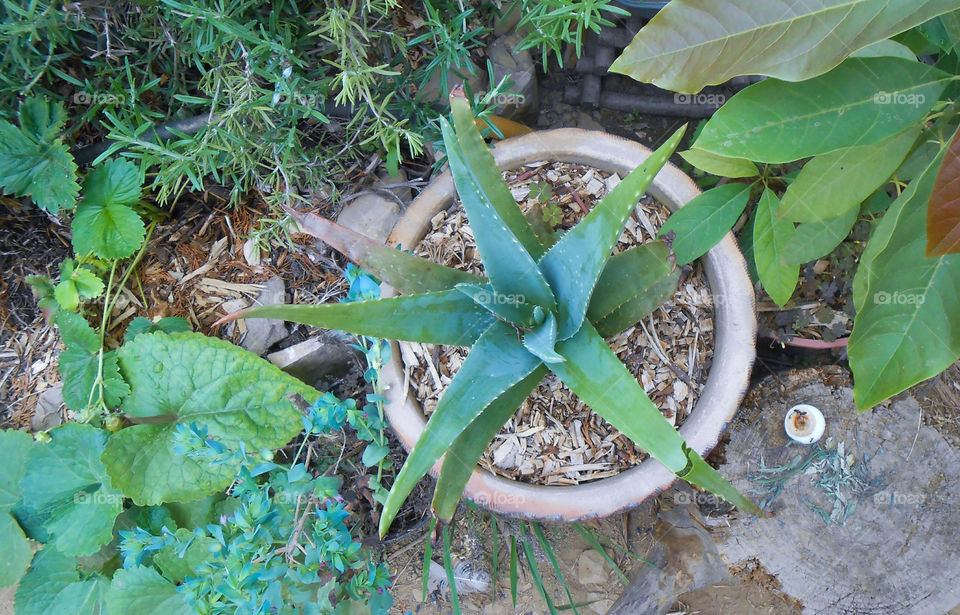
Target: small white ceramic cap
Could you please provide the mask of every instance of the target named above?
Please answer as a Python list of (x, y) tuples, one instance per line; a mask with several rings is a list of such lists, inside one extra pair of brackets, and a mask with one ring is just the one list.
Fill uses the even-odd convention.
[(795, 441), (804, 444), (812, 444), (818, 441), (824, 433), (825, 427), (825, 418), (819, 409), (809, 404), (800, 404), (792, 407), (787, 413), (784, 420), (784, 427), (788, 436)]

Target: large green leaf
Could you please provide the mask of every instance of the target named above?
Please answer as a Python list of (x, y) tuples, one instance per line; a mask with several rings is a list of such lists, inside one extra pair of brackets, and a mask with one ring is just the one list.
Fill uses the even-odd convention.
[(329, 244), (352, 261), (382, 280), (405, 294), (424, 293), (451, 289), (457, 284), (464, 283), (483, 284), (484, 277), (440, 265), (406, 252), (386, 246), (327, 219), (308, 212), (299, 212), (291, 208), (284, 209), (299, 225), (301, 231), (316, 237)]
[(809, 222), (798, 225), (781, 250), (779, 255), (781, 263), (785, 265), (800, 265), (817, 259), (830, 253), (847, 237), (858, 218), (860, 211), (859, 207), (855, 207), (848, 210), (842, 215), (819, 222)]
[(480, 413), (509, 389), (525, 378), (542, 363), (521, 345), (513, 328), (498, 321), (479, 338), (453, 380), (447, 387), (425, 428), (396, 478), (385, 503), (380, 523), (381, 537), (388, 530), (401, 505), (419, 480), (450, 447), (455, 440)]
[(655, 241), (631, 248), (611, 258), (608, 262), (593, 294), (587, 314), (589, 320), (603, 337), (611, 336), (635, 324), (674, 295), (681, 271), (669, 260), (670, 250), (662, 241)]
[(457, 289), (430, 293), (339, 304), (260, 306), (236, 315), (247, 318), (275, 318), (323, 328), (343, 330), (354, 334), (380, 338), (469, 347), (495, 321), (494, 316)]
[(659, 232), (659, 236), (663, 237), (673, 231), (676, 235), (672, 243), (678, 264), (686, 264), (702, 256), (729, 232), (743, 211), (749, 199), (751, 185), (744, 183), (731, 183), (713, 188), (697, 196), (671, 215)]
[(84, 180), (82, 200), (78, 206), (72, 225), (74, 250), (79, 254), (93, 253), (104, 259), (121, 259), (131, 255), (139, 248), (145, 237), (145, 227), (139, 215), (130, 208), (141, 196), (141, 176), (135, 164), (125, 160), (110, 160), (92, 170)]
[(174, 451), (176, 425), (195, 424), (208, 430), (209, 436), (232, 448), (242, 442), (251, 450), (281, 447), (302, 429), (299, 413), (287, 398), (289, 393), (298, 393), (312, 402), (318, 393), (255, 355), (225, 341), (192, 333), (160, 334), (141, 334), (120, 349), (120, 367), (132, 390), (124, 406), (125, 414), (147, 422), (122, 429), (112, 435), (102, 456), (113, 483), (138, 504), (150, 505), (168, 501), (190, 501), (225, 488), (231, 481), (237, 469), (235, 462), (212, 466)]
[(847, 147), (873, 144), (898, 133), (919, 122), (936, 102), (948, 83), (946, 73), (925, 64), (892, 57), (851, 58), (827, 74), (798, 84), (768, 79), (744, 89), (733, 97), (708, 121), (693, 147), (721, 155), (773, 163), (785, 163)]
[(50, 431), (51, 441), (45, 444), (38, 444), (31, 449), (21, 486), (24, 503), (47, 517), (42, 527), (53, 537), (49, 544), (66, 555), (76, 556), (91, 555), (112, 539), (115, 519), (122, 509), (122, 495), (112, 484), (100, 457), (107, 440), (106, 432), (85, 424), (71, 422)]
[(690, 149), (679, 153), (681, 157), (696, 168), (711, 174), (723, 177), (734, 178), (752, 177), (760, 174), (757, 166), (749, 160), (741, 158), (730, 158), (713, 153), (697, 149)]
[(931, 166), (923, 176), (913, 181), (917, 188), (910, 197), (886, 215), (896, 214), (895, 223), (882, 251), (873, 256), (869, 266), (871, 278), (849, 342), (848, 352), (854, 377), (854, 398), (859, 409), (866, 409), (944, 370), (960, 357), (960, 255), (954, 254), (936, 257), (926, 257), (925, 214), (923, 206), (932, 191), (935, 178), (935, 167)]
[(553, 364), (551, 368), (574, 393), (615, 428), (629, 438), (679, 477), (709, 490), (748, 512), (762, 514), (759, 508), (741, 494), (716, 471), (704, 462), (695, 451), (690, 450), (679, 434), (646, 395), (636, 380), (592, 326), (586, 323), (572, 339), (558, 343), (557, 350), (566, 358), (566, 362)]
[(51, 546), (47, 546), (35, 556), (29, 570), (21, 581), (15, 596), (15, 615), (108, 615), (104, 602), (105, 595), (111, 582), (98, 573), (81, 579), (76, 558), (64, 555)]
[(184, 594), (178, 591), (176, 585), (161, 576), (155, 569), (141, 566), (119, 570), (115, 574), (105, 598), (109, 615), (133, 614), (142, 615), (190, 615), (195, 612), (184, 599)]
[(610, 70), (628, 75), (637, 80), (679, 92), (698, 92), (705, 86), (719, 84), (739, 75), (766, 75), (789, 81), (799, 81), (822, 74), (834, 67), (856, 50), (913, 27), (937, 15), (956, 9), (955, 0), (806, 0), (802, 2), (783, 0), (673, 0), (641, 30)]
[[(489, 163), (496, 172), (496, 184), (506, 186), (489, 153), (484, 145), (480, 156), (467, 157), (448, 123), (441, 117), (441, 125), (448, 162), (462, 204), (470, 223), (485, 272), (494, 288), (499, 294), (539, 306), (550, 311), (556, 310), (556, 301), (550, 287), (527, 248), (514, 236), (486, 191), (490, 189), (478, 175), (486, 166), (484, 157), (490, 157)], [(519, 208), (511, 197), (512, 207), (521, 223), (530, 227)], [(530, 236), (537, 246), (541, 245), (530, 229)], [(476, 130), (471, 121), (471, 129)]]
[[(508, 389), (485, 409), (481, 413), (475, 420), (468, 425), (454, 441), (444, 456), (432, 503), (433, 511), (442, 522), (449, 523), (456, 509), (464, 488), (477, 464), (490, 443), (503, 426), (518, 409), (547, 372), (547, 366), (541, 365), (522, 380)], [(484, 506), (488, 502), (476, 502)]]
[(845, 148), (816, 157), (807, 163), (784, 193), (778, 216), (797, 222), (818, 222), (837, 217), (857, 207), (880, 186), (887, 182), (892, 173), (899, 167), (921, 132), (922, 127), (918, 124), (875, 144)]
[(657, 174), (675, 150), (685, 131), (686, 125), (678, 130), (646, 160), (629, 174), (583, 219), (560, 239), (541, 259), (539, 267), (561, 301), (558, 305), (558, 339), (566, 339), (575, 334), (584, 320), (593, 291), (629, 216)]
[(772, 190), (766, 187), (759, 201), (755, 214), (753, 237), (753, 249), (759, 278), (768, 294), (781, 307), (789, 301), (799, 277), (799, 265), (782, 264), (781, 256), (795, 232), (793, 223), (776, 215), (780, 202)]
[(960, 129), (954, 135), (946, 152), (931, 194), (927, 210), (927, 221), (926, 228), (927, 234), (926, 255), (931, 256), (960, 253)]
[(64, 400), (68, 408), (74, 411), (79, 411), (87, 407), (91, 399), (96, 399), (95, 395), (91, 398), (99, 373), (103, 380), (105, 404), (109, 407), (117, 407), (130, 388), (120, 375), (115, 351), (103, 352), (101, 368), (99, 355), (101, 348), (98, 336), (81, 315), (67, 312), (59, 312), (56, 319), (65, 347), (59, 358), (59, 369), (64, 385), (63, 390)]
[(3, 556), (0, 560), (0, 588), (15, 584), (26, 570), (33, 556), (33, 551), (16, 519), (11, 514), (11, 510), (21, 501), (21, 490), (19, 484), (24, 474), (26, 459), (33, 444), (33, 440), (28, 433), (14, 430), (2, 430), (0, 434), (0, 448), (6, 459), (3, 469), (0, 473), (0, 552)]

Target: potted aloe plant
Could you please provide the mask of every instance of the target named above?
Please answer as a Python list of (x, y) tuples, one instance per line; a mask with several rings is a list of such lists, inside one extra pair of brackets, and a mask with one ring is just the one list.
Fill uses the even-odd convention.
[[(463, 92), (455, 90), (450, 96), (454, 127), (440, 121), (450, 169), (474, 234), (487, 278), (446, 267), (373, 241), (315, 215), (288, 210), (305, 231), (318, 236), (397, 290), (403, 295), (347, 304), (263, 306), (243, 312), (242, 317), (276, 318), (368, 336), (472, 348), (416, 440), (391, 489), (381, 519), (380, 534), (386, 532), (400, 507), (419, 479), (438, 463), (439, 470), (433, 508), (440, 520), (450, 520), (486, 446), (549, 369), (582, 400), (659, 462), (657, 472), (669, 472), (670, 478), (659, 485), (660, 490), (677, 476), (709, 490), (752, 514), (761, 511), (712, 468), (667, 421), (603, 339), (639, 321), (669, 295), (654, 283), (635, 284), (638, 279), (654, 281), (675, 275), (668, 245), (661, 242), (642, 245), (610, 257), (627, 219), (679, 143), (684, 127), (624, 178), (581, 222), (557, 240), (537, 234), (514, 200), (476, 126)], [(592, 512), (567, 515), (543, 511), (539, 516), (571, 518), (610, 513), (601, 501)], [(536, 516), (525, 495), (518, 495), (514, 513)], [(749, 372), (753, 339), (745, 371), (740, 364), (725, 368)], [(534, 491), (581, 489), (527, 486)], [(713, 428), (713, 440), (701, 449), (715, 445), (720, 429)], [(657, 492), (646, 485), (644, 495)], [(578, 502), (589, 511), (590, 501)], [(390, 387), (394, 396), (401, 387)]]

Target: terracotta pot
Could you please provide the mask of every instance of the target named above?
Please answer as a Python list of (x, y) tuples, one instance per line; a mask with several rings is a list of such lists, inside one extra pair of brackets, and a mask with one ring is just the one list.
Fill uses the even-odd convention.
[[(732, 235), (728, 234), (704, 257), (705, 270), (713, 295), (715, 314), (715, 346), (712, 366), (700, 399), (679, 430), (688, 444), (701, 455), (706, 455), (717, 443), (745, 393), (755, 355), (756, 322), (754, 292), (744, 260)], [(667, 488), (677, 477), (652, 458), (617, 475), (577, 486), (541, 486), (505, 479), (478, 467), (467, 485), (463, 496), (497, 513), (534, 519), (572, 521), (607, 516), (637, 505)], [(530, 162), (544, 160), (585, 164), (624, 177), (652, 153), (640, 144), (605, 133), (575, 129), (555, 129), (512, 138), (497, 144), (492, 153), (500, 169), (516, 168)], [(414, 247), (429, 231), (431, 218), (454, 203), (455, 187), (448, 171), (434, 180), (418, 197), (395, 226), (388, 244)], [(424, 430), (426, 419), (412, 393), (401, 399), (403, 384), (403, 365), (398, 345), (393, 341), (392, 360), (382, 371), (389, 403), (385, 408), (390, 423), (403, 445), (410, 450)], [(647, 192), (674, 211), (701, 193), (692, 180), (669, 162), (660, 172)], [(395, 295), (394, 289), (384, 285), (383, 296)], [(430, 470), (435, 476), (440, 470), (440, 461)]]

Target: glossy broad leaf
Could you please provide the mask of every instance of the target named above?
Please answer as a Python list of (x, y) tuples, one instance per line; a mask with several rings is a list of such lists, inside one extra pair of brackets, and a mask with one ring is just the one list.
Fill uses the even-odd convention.
[(781, 262), (783, 252), (793, 236), (795, 231), (793, 223), (776, 216), (780, 201), (770, 189), (766, 187), (759, 201), (755, 214), (753, 237), (753, 249), (759, 278), (768, 295), (781, 307), (788, 303), (799, 278), (799, 266), (785, 264)]
[(915, 62), (919, 60), (916, 55), (906, 46), (893, 40), (886, 39), (878, 41), (860, 49), (853, 53), (850, 57), (882, 57), (886, 56), (897, 57)]
[(955, 134), (945, 154), (932, 191), (927, 209), (926, 231), (927, 235), (926, 252), (927, 256), (939, 256), (960, 253), (960, 129)]
[[(472, 422), (458, 436), (444, 456), (432, 503), (434, 513), (442, 522), (449, 523), (455, 512), (465, 486), (484, 452), (499, 431), (522, 404), (548, 371), (546, 366), (541, 365), (522, 380), (508, 389), (494, 401)], [(477, 501), (482, 506), (488, 502)]]
[(708, 122), (693, 147), (722, 155), (772, 163), (784, 163), (849, 147), (874, 144), (918, 124), (936, 102), (948, 83), (946, 73), (924, 64), (893, 57), (851, 58), (825, 75), (800, 83), (790, 83), (769, 78), (747, 88), (732, 97)]
[(539, 266), (555, 293), (561, 300), (558, 305), (558, 339), (567, 339), (574, 335), (584, 321), (592, 293), (629, 216), (660, 170), (675, 150), (686, 129), (685, 126), (678, 130), (645, 161), (628, 175), (572, 229), (567, 232), (541, 259)]
[(731, 183), (713, 188), (697, 196), (671, 215), (657, 235), (663, 238), (672, 231), (676, 235), (672, 243), (672, 248), (676, 256), (677, 263), (681, 265), (692, 262), (707, 252), (729, 232), (746, 207), (750, 194), (751, 184), (743, 183)]
[(469, 424), (506, 391), (522, 380), (542, 363), (522, 346), (517, 338), (517, 332), (507, 324), (496, 322), (478, 339), (454, 378), (447, 387), (421, 435), (396, 478), (386, 501), (380, 522), (380, 534), (384, 536), (401, 505), (419, 480), (446, 451)]
[(693, 451), (688, 448), (680, 435), (648, 398), (639, 384), (592, 326), (586, 323), (572, 339), (558, 343), (558, 350), (567, 360), (562, 363), (552, 364), (551, 368), (572, 391), (598, 414), (678, 476), (694, 484), (706, 488), (744, 510), (753, 514), (762, 514), (759, 508), (740, 493)]
[(285, 208), (286, 212), (298, 223), (301, 231), (320, 239), (375, 276), (405, 294), (424, 293), (452, 289), (456, 284), (465, 283), (482, 284), (486, 278), (437, 264), (401, 250), (389, 247), (329, 220), (311, 213)]
[(236, 317), (253, 318), (275, 318), (323, 328), (340, 330), (365, 336), (424, 343), (463, 346), (472, 345), (496, 318), (457, 289), (437, 292), (339, 304), (262, 306), (239, 313)]
[(65, 403), (70, 410), (79, 411), (87, 407), (92, 399), (97, 400), (95, 389), (99, 372), (103, 379), (105, 404), (111, 408), (116, 407), (129, 392), (129, 387), (120, 375), (115, 351), (103, 352), (101, 370), (99, 353), (101, 348), (98, 336), (81, 315), (67, 312), (59, 312), (56, 319), (65, 347), (59, 358), (59, 369), (63, 382), (63, 394)]
[(755, 163), (743, 158), (730, 158), (713, 153), (697, 149), (690, 149), (679, 153), (681, 157), (693, 166), (707, 173), (723, 177), (736, 178), (753, 177), (759, 175), (759, 171)]
[(915, 193), (897, 209), (894, 227), (882, 250), (873, 257), (869, 267), (872, 277), (868, 287), (868, 294), (857, 316), (848, 349), (854, 380), (854, 398), (859, 409), (867, 409), (910, 387), (941, 372), (960, 358), (960, 255), (954, 254), (927, 258), (925, 247), (925, 213), (923, 207), (933, 189), (935, 167), (931, 167), (926, 174), (914, 182), (917, 186)]
[(50, 431), (51, 441), (32, 447), (21, 486), (24, 503), (47, 517), (42, 526), (52, 537), (50, 544), (65, 555), (80, 556), (93, 554), (112, 539), (115, 519), (122, 509), (122, 494), (112, 486), (105, 467), (100, 458), (107, 440), (107, 433), (89, 425), (71, 422)]
[(674, 295), (679, 279), (680, 271), (670, 259), (670, 249), (661, 241), (653, 241), (629, 249), (611, 258), (608, 262), (593, 294), (587, 314), (589, 320), (603, 337), (612, 336), (629, 327), (648, 315)]
[(131, 394), (124, 405), (125, 414), (145, 422), (120, 430), (112, 435), (102, 456), (113, 483), (137, 504), (152, 505), (167, 501), (190, 501), (223, 489), (231, 482), (237, 469), (236, 463), (213, 465), (176, 453), (175, 448), (175, 426), (195, 424), (208, 430), (209, 436), (233, 449), (242, 441), (249, 450), (281, 447), (302, 430), (300, 414), (287, 398), (289, 393), (298, 393), (312, 403), (318, 393), (259, 357), (225, 341), (192, 333), (141, 335), (120, 348), (120, 367), (131, 388)]
[(129, 207), (139, 200), (141, 193), (141, 176), (135, 164), (125, 160), (109, 160), (92, 170), (83, 181), (83, 198), (79, 204), (72, 225), (74, 250), (81, 255), (91, 252), (104, 259), (121, 259), (131, 256), (141, 245), (145, 236), (145, 227), (139, 215)]
[(610, 70), (675, 91), (692, 93), (741, 75), (766, 75), (789, 81), (799, 81), (820, 75), (835, 67), (854, 51), (920, 24), (932, 17), (956, 9), (956, 3), (951, 0), (808, 0), (801, 2), (786, 0), (672, 0), (641, 30)]
[(21, 490), (19, 485), (25, 471), (26, 459), (33, 445), (33, 439), (25, 432), (14, 430), (2, 430), (0, 434), (0, 448), (5, 458), (4, 466), (0, 473), (0, 552), (3, 556), (0, 560), (0, 588), (11, 586), (18, 582), (28, 567), (33, 556), (33, 550), (22, 529), (11, 513), (12, 509), (21, 502)]
[(895, 170), (900, 166), (920, 134), (922, 128), (919, 124), (875, 144), (846, 148), (815, 157), (804, 166), (784, 194), (778, 216), (796, 222), (819, 222), (840, 216), (852, 209), (857, 209), (877, 188), (886, 183)]
[(15, 596), (15, 615), (107, 615), (104, 599), (111, 582), (99, 574), (81, 577), (76, 558), (64, 555), (51, 546), (47, 546), (36, 554), (28, 572), (22, 579)]
[(115, 573), (105, 597), (108, 615), (119, 614), (191, 615), (196, 612), (186, 602), (184, 593), (178, 591), (177, 586), (160, 575), (155, 569), (142, 566), (136, 566), (132, 568), (119, 570)]
[(809, 222), (798, 225), (789, 239), (782, 248), (779, 255), (781, 264), (788, 265), (800, 265), (813, 261), (830, 253), (848, 236), (859, 216), (860, 208), (856, 207), (847, 210), (843, 215), (820, 222)]
[[(478, 175), (485, 165), (477, 158), (467, 158), (457, 141), (452, 129), (444, 119), (440, 118), (448, 162), (462, 204), (470, 223), (485, 272), (495, 290), (501, 295), (523, 300), (533, 305), (538, 305), (550, 311), (556, 310), (556, 301), (550, 287), (537, 267), (536, 262), (527, 249), (514, 235), (484, 190), (489, 188)], [(529, 226), (514, 200), (512, 206), (523, 225)], [(497, 170), (497, 182), (502, 184), (503, 180)], [(490, 156), (484, 144), (482, 154)], [(530, 230), (531, 238), (540, 246)], [(471, 121), (469, 129), (476, 130)]]

